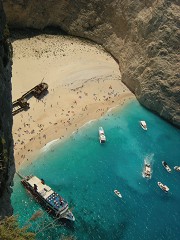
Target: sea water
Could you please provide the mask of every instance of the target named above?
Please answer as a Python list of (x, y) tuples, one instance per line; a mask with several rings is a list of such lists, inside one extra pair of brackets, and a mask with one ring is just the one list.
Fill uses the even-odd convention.
[[(64, 224), (60, 222), (55, 222), (53, 218), (47, 214), (23, 187), (20, 183), (19, 177), (15, 177), (14, 191), (12, 197), (12, 201), (15, 214), (19, 215), (20, 225), (31, 224), (31, 230), (37, 232), (37, 240), (51, 240), (68, 239), (89, 240), (93, 239), (114, 240), (149, 240), (155, 239), (159, 240), (168, 239), (174, 240), (179, 239), (180, 219), (180, 173), (173, 170), (169, 174), (162, 165), (163, 160), (167, 162), (172, 169), (175, 165), (180, 165), (180, 131), (157, 116), (142, 107), (137, 101), (133, 101), (122, 109), (116, 109), (108, 113), (102, 118), (85, 125), (66, 140), (54, 145), (49, 145), (46, 151), (42, 152), (36, 161), (32, 164), (20, 170), (21, 175), (27, 175), (32, 174), (44, 179), (47, 185), (64, 197), (68, 202), (76, 220), (73, 224)], [(150, 180), (143, 178), (142, 173), (145, 159), (151, 163), (152, 169), (152, 177)], [(104, 128), (107, 141), (105, 144), (100, 144), (98, 137), (98, 129), (100, 125)], [(170, 188), (169, 193), (163, 192), (157, 185), (158, 180)], [(31, 216), (40, 209), (44, 214), (35, 221), (30, 221)], [(145, 120), (149, 131), (145, 131), (140, 127), (139, 120)], [(122, 195), (122, 199), (113, 194), (115, 189), (119, 190)]]

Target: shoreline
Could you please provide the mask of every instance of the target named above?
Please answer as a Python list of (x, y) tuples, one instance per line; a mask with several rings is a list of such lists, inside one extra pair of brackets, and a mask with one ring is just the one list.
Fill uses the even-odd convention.
[(28, 39), (21, 39), (13, 42), (14, 53), (13, 64), (13, 99), (20, 97), (24, 92), (39, 84), (42, 79), (49, 85), (48, 94), (39, 101), (33, 97), (28, 100), (30, 104), (30, 110), (21, 112), (13, 117), (13, 122), (14, 152), (17, 171), (26, 164), (30, 164), (38, 155), (45, 146), (56, 139), (57, 141), (66, 139), (85, 124), (93, 119), (98, 119), (105, 115), (110, 109), (117, 106), (121, 107), (126, 102), (131, 99), (135, 99), (135, 97), (125, 85), (121, 81), (121, 77), (118, 64), (113, 60), (111, 56), (107, 53), (98, 45), (83, 42), (76, 38), (60, 36), (39, 35)]
[(96, 119), (91, 119), (86, 122), (81, 126), (72, 132), (67, 134), (64, 138), (61, 139), (59, 138), (54, 139), (49, 142), (48, 142), (43, 146), (39, 149), (37, 149), (35, 153), (31, 154), (28, 155), (28, 161), (22, 161), (18, 168), (16, 165), (16, 170), (20, 170), (27, 166), (31, 164), (35, 161), (43, 154), (52, 150), (51, 148), (55, 147), (57, 145), (61, 144), (61, 142), (65, 141), (78, 131), (85, 127), (86, 127), (87, 124), (91, 124), (93, 122), (97, 121), (102, 118), (106, 116), (106, 114), (107, 114), (114, 111), (121, 111), (124, 107), (125, 109), (126, 105), (130, 103), (136, 99), (137, 98), (131, 97), (133, 98), (127, 98), (129, 99), (123, 98), (124, 103), (122, 103), (119, 105), (117, 105), (107, 110), (107, 112), (103, 115)]

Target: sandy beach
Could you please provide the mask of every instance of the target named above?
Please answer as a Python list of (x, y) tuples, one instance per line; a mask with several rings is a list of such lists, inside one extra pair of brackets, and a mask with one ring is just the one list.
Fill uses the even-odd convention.
[(39, 151), (51, 141), (55, 139), (63, 139), (71, 134), (87, 122), (93, 119), (97, 119), (104, 115), (109, 109), (118, 105), (122, 106), (131, 99), (135, 98), (134, 96), (121, 81), (121, 77), (118, 65), (113, 58), (98, 45), (75, 38), (64, 36), (44, 35), (34, 36), (36, 37), (18, 39), (13, 42), (13, 52), (12, 93), (13, 101), (20, 97), (26, 92), (38, 84), (42, 81), (48, 84), (48, 93), (40, 101), (33, 97), (28, 100), (30, 107), (27, 111), (23, 111), (13, 116), (13, 125), (14, 151), (17, 170), (22, 164), (29, 163)]

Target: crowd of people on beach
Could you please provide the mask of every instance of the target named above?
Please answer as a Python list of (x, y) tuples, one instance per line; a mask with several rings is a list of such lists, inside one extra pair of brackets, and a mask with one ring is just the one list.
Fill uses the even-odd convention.
[[(37, 119), (35, 119), (33, 112), (36, 111), (34, 106), (29, 114), (24, 112), (20, 113), (20, 119), (21, 125), (14, 134), (14, 149), (16, 158), (21, 159), (18, 163), (20, 165), (22, 161), (29, 161), (29, 154), (23, 154), (26, 152), (32, 153), (34, 151), (32, 142), (37, 141), (41, 147), (47, 144), (48, 140), (46, 132), (47, 129), (50, 128), (54, 131), (54, 136), (58, 134), (55, 133), (61, 133), (57, 130), (60, 128), (64, 128), (65, 131), (68, 131), (68, 128), (73, 124), (77, 131), (78, 122), (76, 118), (82, 118), (85, 114), (87, 115), (92, 114), (88, 110), (88, 105), (80, 103), (81, 99), (88, 98), (86, 97), (91, 97), (93, 103), (100, 102), (99, 107), (97, 104), (95, 112), (100, 116), (103, 116), (107, 111), (110, 107), (116, 97), (120, 96), (120, 92), (113, 90), (111, 85), (109, 85), (109, 90), (108, 88), (106, 93), (104, 90), (104, 95), (100, 98), (96, 97), (100, 94), (97, 92), (92, 94), (92, 96), (86, 92), (81, 91), (84, 89), (77, 89), (75, 92), (77, 96), (75, 100), (71, 103), (68, 109), (63, 108), (61, 101), (61, 96), (58, 97), (59, 101), (51, 103), (47, 95), (44, 99), (36, 100), (38, 105), (40, 101), (43, 106), (43, 112), (47, 112), (51, 108), (52, 110), (50, 114), (54, 115), (53, 119), (56, 120), (55, 122), (49, 121), (45, 124), (41, 123), (38, 123)], [(61, 135), (60, 134), (59, 139), (63, 139), (65, 134), (65, 133)], [(50, 92), (54, 92), (54, 89), (50, 89)], [(108, 105), (103, 103), (108, 102)]]
[[(63, 139), (79, 129), (84, 124), (90, 120), (100, 118), (111, 108), (124, 103), (124, 99), (132, 98), (132, 94), (121, 82), (119, 68), (117, 64), (108, 53), (103, 50), (101, 46), (96, 45), (82, 41), (77, 39), (60, 36), (39, 35), (30, 39), (17, 40), (13, 42), (14, 53), (13, 66), (13, 80), (14, 88), (17, 92), (15, 98), (19, 98), (19, 92), (24, 91), (23, 86), (29, 85), (28, 80), (35, 85), (40, 83), (36, 81), (39, 77), (47, 83), (49, 87), (49, 93), (40, 100), (36, 99), (29, 99), (30, 109), (14, 116), (14, 125), (13, 129), (14, 141), (14, 150), (16, 163), (20, 166), (21, 164), (31, 160), (37, 152), (51, 141), (55, 139)], [(26, 75), (26, 84), (24, 81)], [(25, 61), (27, 64), (24, 68)], [(20, 86), (21, 90), (16, 86)]]

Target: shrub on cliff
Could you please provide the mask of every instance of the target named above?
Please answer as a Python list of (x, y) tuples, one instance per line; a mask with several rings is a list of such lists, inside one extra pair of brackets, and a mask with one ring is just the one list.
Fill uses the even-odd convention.
[(35, 240), (35, 234), (27, 231), (28, 230), (28, 226), (20, 228), (18, 224), (17, 217), (13, 216), (10, 217), (7, 217), (4, 219), (0, 221), (0, 239), (3, 240)]

